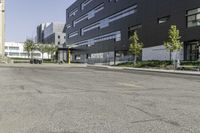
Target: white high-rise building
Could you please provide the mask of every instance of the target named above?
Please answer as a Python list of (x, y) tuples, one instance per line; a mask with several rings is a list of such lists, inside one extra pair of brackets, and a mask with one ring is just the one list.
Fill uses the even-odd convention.
[(5, 0), (0, 0), (0, 56), (4, 56), (4, 48), (5, 34)]

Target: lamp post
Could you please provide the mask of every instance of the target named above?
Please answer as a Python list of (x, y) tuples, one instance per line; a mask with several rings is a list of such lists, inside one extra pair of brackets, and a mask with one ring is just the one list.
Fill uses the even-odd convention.
[(114, 52), (114, 65), (116, 65), (116, 47), (115, 45)]
[(200, 61), (200, 41), (198, 44), (198, 61)]

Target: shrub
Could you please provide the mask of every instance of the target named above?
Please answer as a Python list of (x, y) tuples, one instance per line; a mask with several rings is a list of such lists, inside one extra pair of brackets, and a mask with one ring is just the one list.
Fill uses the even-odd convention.
[(151, 61), (141, 61), (139, 62), (135, 65), (131, 62), (119, 64), (118, 66), (133, 67), (142, 68), (155, 67), (160, 68), (164, 68), (170, 65), (171, 65), (171, 61), (158, 61), (155, 60)]
[(200, 66), (200, 61), (181, 61), (181, 65), (195, 66)]

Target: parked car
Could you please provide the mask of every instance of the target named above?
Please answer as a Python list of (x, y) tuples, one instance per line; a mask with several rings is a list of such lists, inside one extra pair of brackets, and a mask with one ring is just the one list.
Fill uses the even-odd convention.
[(40, 59), (31, 59), (30, 62), (30, 64), (42, 64), (42, 60)]

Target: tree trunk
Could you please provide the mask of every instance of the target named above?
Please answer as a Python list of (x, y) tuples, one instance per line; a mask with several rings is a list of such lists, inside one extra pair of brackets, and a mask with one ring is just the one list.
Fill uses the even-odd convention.
[(135, 54), (134, 59), (134, 67), (137, 63), (137, 56)]
[(49, 55), (51, 53), (48, 53), (48, 60), (50, 58)]
[(53, 59), (53, 53), (51, 53), (51, 62), (55, 61)]
[(116, 51), (114, 51), (114, 65), (116, 65)]
[(27, 52), (28, 58), (29, 60), (30, 58), (30, 52)]
[(43, 62), (44, 52), (43, 54), (42, 52), (42, 64)]
[(172, 61), (172, 54), (171, 56), (172, 52), (170, 49), (170, 61)]
[(174, 70), (178, 69), (177, 68), (177, 52), (175, 52), (175, 56), (173, 60), (174, 60)]
[(33, 59), (33, 51), (31, 51), (31, 59)]

